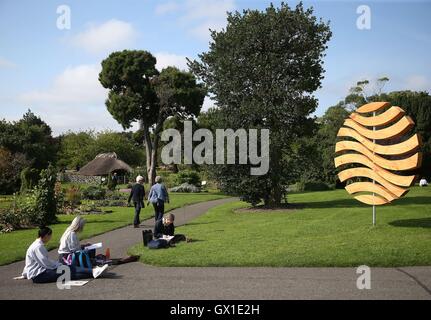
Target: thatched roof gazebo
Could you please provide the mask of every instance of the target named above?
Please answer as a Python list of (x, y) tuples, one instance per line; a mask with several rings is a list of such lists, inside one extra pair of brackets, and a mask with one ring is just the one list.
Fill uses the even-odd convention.
[(128, 164), (123, 161), (118, 159), (117, 155), (114, 151), (110, 153), (103, 153), (98, 155), (91, 161), (79, 170), (78, 174), (88, 176), (106, 176), (114, 172), (132, 172), (132, 168)]

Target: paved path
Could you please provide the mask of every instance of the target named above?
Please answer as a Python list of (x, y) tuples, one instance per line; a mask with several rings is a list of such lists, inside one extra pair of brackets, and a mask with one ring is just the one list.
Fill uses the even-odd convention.
[[(83, 287), (73, 287), (69, 290), (58, 290), (55, 284), (36, 285), (27, 280), (15, 281), (10, 279), (20, 273), (24, 265), (23, 261), (0, 267), (0, 299), (431, 299), (431, 267), (385, 268), (371, 268), (371, 290), (358, 290), (356, 286), (357, 274), (354, 268), (203, 268), (151, 267), (138, 262), (112, 267), (107, 275), (102, 278), (92, 280)], [(102, 242), (111, 249), (111, 257), (125, 256), (127, 248), (142, 241), (141, 231), (129, 226), (89, 239), (89, 242)], [(235, 199), (222, 199), (192, 205), (172, 211), (176, 216), (176, 224), (180, 225), (204, 213), (212, 207)], [(154, 224), (152, 219), (144, 222), (149, 228)], [(56, 251), (52, 250), (49, 254), (56, 258)]]

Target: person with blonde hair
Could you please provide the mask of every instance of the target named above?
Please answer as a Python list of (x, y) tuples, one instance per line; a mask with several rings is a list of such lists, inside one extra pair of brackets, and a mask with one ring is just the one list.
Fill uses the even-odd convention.
[(63, 258), (68, 256), (70, 254), (80, 250), (85, 246), (80, 246), (80, 242), (77, 234), (82, 232), (86, 221), (82, 217), (78, 216), (73, 219), (72, 222), (63, 234), (60, 240), (60, 245), (58, 250), (59, 256), (59, 261), (63, 263)]
[(141, 209), (145, 207), (144, 203), (145, 191), (143, 184), (144, 184), (144, 179), (143, 177), (139, 175), (136, 179), (136, 183), (132, 188), (128, 200), (130, 206), (130, 202), (133, 198), (134, 208), (135, 208), (134, 223), (133, 221), (134, 228), (138, 228), (140, 224), (140, 217), (139, 219)]

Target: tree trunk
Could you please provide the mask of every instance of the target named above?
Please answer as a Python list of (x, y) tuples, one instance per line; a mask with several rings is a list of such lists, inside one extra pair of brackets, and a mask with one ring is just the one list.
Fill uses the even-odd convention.
[(153, 145), (151, 141), (149, 130), (148, 126), (142, 124), (142, 129), (144, 133), (144, 141), (146, 149), (146, 163), (147, 177), (147, 181), (151, 183), (152, 186), (151, 180), (152, 181), (153, 181), (151, 177), (152, 177), (151, 169), (152, 165), (151, 161), (152, 159)]
[(149, 173), (149, 181), (152, 186), (155, 182), (156, 172), (157, 158), (158, 152), (157, 154), (158, 149), (159, 139), (158, 134), (155, 133), (154, 135), (153, 148), (151, 154), (151, 163)]

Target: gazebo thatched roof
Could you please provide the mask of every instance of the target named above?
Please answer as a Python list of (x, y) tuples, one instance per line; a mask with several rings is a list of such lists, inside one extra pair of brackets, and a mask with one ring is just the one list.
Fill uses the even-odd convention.
[(110, 153), (103, 153), (96, 156), (94, 160), (91, 161), (79, 170), (78, 174), (89, 176), (101, 176), (108, 175), (115, 171), (122, 171), (120, 170), (131, 172), (132, 168), (127, 164), (123, 161), (118, 159), (115, 151)]

